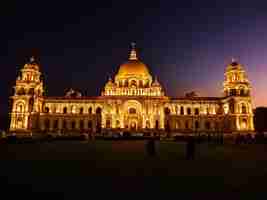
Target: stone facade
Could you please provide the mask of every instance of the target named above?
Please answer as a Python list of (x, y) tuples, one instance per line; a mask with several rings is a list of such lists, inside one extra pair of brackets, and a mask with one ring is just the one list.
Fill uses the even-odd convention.
[(197, 96), (193, 93), (189, 94), (184, 97), (174, 98), (166, 96), (161, 85), (157, 79), (153, 79), (149, 72), (147, 66), (138, 59), (135, 48), (132, 47), (128, 61), (121, 65), (114, 79), (109, 79), (104, 88), (100, 96), (94, 97), (83, 96), (78, 92), (71, 89), (63, 97), (54, 97), (44, 96), (43, 82), (40, 78), (41, 74), (38, 63), (33, 58), (22, 68), (21, 73), (16, 80), (15, 91), (12, 97), (12, 105), (10, 131), (22, 136), (32, 134), (44, 134), (48, 133), (68, 135), (85, 133), (89, 132), (97, 134), (117, 133), (119, 131), (127, 131), (131, 133), (141, 132), (149, 134), (152, 133), (167, 135), (201, 133), (216, 133), (220, 132), (225, 134), (246, 133), (254, 132), (251, 91), (251, 87), (242, 65), (233, 60), (226, 68), (225, 73), (224, 88), (224, 94), (220, 97), (201, 97)]

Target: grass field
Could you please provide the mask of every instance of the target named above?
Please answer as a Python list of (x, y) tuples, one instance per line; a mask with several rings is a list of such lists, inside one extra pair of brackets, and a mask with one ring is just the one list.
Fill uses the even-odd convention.
[(121, 192), (126, 191), (154, 191), (195, 192), (199, 191), (204, 192), (239, 192), (256, 191), (263, 192), (267, 191), (267, 146), (256, 144), (237, 145), (227, 144), (223, 145), (207, 144), (197, 144), (196, 149), (196, 159), (191, 161), (185, 159), (185, 143), (181, 143), (162, 141), (156, 143), (157, 155), (154, 157), (149, 157), (145, 152), (145, 141), (102, 141), (98, 140), (94, 142), (64, 141), (58, 141), (49, 143), (33, 144), (4, 144), (0, 146), (1, 174), (3, 186), (8, 187), (12, 186), (18, 188), (23, 191), (44, 192), (56, 192), (60, 195), (68, 193), (75, 195), (97, 190)]

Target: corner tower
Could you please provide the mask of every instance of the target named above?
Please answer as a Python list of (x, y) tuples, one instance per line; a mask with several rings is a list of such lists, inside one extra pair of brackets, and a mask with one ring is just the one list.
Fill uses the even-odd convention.
[(41, 74), (39, 70), (39, 65), (33, 57), (31, 57), (29, 62), (25, 64), (23, 68), (21, 69), (16, 81), (16, 85), (14, 86), (15, 92), (14, 90), (14, 95), (10, 97), (12, 100), (12, 108), (11, 115), (10, 132), (17, 132), (23, 134), (30, 134), (31, 130), (38, 126), (38, 122), (37, 118), (42, 109), (43, 97), (43, 82), (41, 79)]
[(239, 63), (236, 60), (232, 59), (231, 63), (227, 66), (225, 72), (224, 77), (224, 94), (226, 102), (224, 105), (224, 110), (231, 122), (230, 124), (231, 130), (240, 132), (252, 131), (254, 130), (253, 117), (252, 103), (251, 90), (252, 89), (246, 73), (243, 66)]
[(224, 88), (224, 95), (227, 96), (250, 96), (251, 90), (251, 86), (243, 66), (233, 59), (232, 58), (232, 62), (227, 66), (225, 73)]

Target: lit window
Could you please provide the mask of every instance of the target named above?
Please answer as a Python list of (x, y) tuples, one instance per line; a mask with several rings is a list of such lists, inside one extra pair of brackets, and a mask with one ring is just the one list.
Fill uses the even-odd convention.
[(63, 113), (66, 114), (67, 112), (67, 107), (64, 107), (63, 109)]
[(191, 109), (189, 108), (187, 108), (187, 115), (191, 115)]

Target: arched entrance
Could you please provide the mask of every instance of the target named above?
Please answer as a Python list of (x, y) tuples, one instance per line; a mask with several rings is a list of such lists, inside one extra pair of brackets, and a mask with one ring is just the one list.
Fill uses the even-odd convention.
[(132, 131), (133, 132), (137, 131), (142, 128), (142, 118), (141, 113), (142, 107), (141, 103), (135, 100), (129, 100), (124, 103), (124, 107), (123, 110), (124, 116), (123, 118), (124, 122), (123, 122), (125, 126), (124, 126), (128, 131)]

